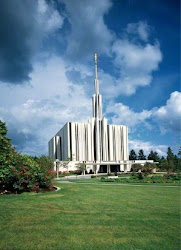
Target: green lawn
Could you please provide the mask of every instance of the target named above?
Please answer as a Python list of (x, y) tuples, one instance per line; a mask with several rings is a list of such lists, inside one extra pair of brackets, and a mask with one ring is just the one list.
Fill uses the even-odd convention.
[(180, 187), (175, 187), (171, 188), (167, 187), (139, 186), (123, 186), (117, 185), (113, 186), (97, 185), (67, 184), (59, 182), (57, 185), (61, 187), (61, 191), (40, 194), (30, 193), (25, 193), (18, 195), (8, 195), (0, 196), (0, 249), (85, 249), (124, 249), (128, 250), (133, 249), (162, 249), (169, 250), (180, 249)]

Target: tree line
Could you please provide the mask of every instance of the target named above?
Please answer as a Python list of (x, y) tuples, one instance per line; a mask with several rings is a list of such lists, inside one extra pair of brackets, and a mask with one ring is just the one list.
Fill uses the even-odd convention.
[(157, 167), (158, 168), (162, 170), (168, 171), (179, 172), (181, 171), (181, 146), (177, 155), (173, 153), (171, 147), (168, 147), (166, 157), (162, 156), (160, 157), (158, 153), (155, 151), (151, 150), (147, 157), (145, 155), (143, 149), (141, 149), (138, 151), (138, 155), (133, 148), (130, 152), (129, 156), (129, 160), (153, 160), (154, 162), (158, 162)]

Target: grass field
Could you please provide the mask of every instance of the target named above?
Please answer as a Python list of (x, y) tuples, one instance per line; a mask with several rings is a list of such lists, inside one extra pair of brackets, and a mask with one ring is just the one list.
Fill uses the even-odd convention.
[(85, 249), (124, 249), (128, 250), (135, 249), (164, 249), (169, 250), (180, 249), (180, 187), (174, 187), (132, 186), (124, 186), (77, 184), (56, 183), (57, 186), (61, 187), (61, 191), (46, 193), (25, 193), (18, 195), (6, 195), (0, 197), (0, 229), (0, 249)]

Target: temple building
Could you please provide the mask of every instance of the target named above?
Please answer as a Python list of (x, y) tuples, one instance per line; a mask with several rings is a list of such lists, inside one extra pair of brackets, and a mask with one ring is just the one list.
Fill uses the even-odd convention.
[[(108, 125), (107, 119), (102, 116), (102, 97), (99, 91), (99, 82), (97, 78), (97, 55), (95, 52), (95, 94), (93, 94), (92, 99), (93, 117), (88, 120), (88, 122), (67, 122), (57, 133), (49, 142), (49, 155), (55, 162), (59, 161), (61, 162), (70, 159), (69, 166), (69, 170), (73, 171), (77, 170), (79, 164), (83, 163), (86, 164), (86, 169), (88, 173), (91, 172), (97, 173), (98, 172), (115, 172), (130, 171), (131, 165), (129, 161), (128, 144), (128, 127), (124, 125)], [(60, 171), (64, 171), (61, 168)]]

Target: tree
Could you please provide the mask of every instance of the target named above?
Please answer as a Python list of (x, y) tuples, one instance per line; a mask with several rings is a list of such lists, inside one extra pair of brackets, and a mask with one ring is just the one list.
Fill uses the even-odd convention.
[(157, 152), (156, 151), (154, 152), (151, 150), (148, 156), (148, 160), (152, 160), (156, 162), (160, 162), (160, 159)]
[(174, 161), (174, 157), (175, 158), (171, 148), (169, 147), (168, 146), (167, 153), (167, 161), (169, 162), (170, 161)]
[(69, 163), (71, 162), (71, 158), (68, 158), (67, 161), (57, 161), (56, 165), (57, 167), (57, 179), (58, 177), (59, 168), (61, 168), (59, 167), (66, 168), (69, 173), (68, 169), (69, 167)]
[(141, 148), (138, 153), (138, 159), (141, 160), (146, 160), (146, 155), (145, 157), (144, 152)]
[(69, 169), (69, 163), (71, 162), (71, 158), (68, 158), (67, 161), (63, 161), (63, 167), (67, 169), (68, 173), (69, 172), (68, 167)]
[(132, 164), (131, 168), (133, 172), (137, 172), (143, 168), (144, 167), (140, 164), (137, 163), (133, 164)]
[(0, 135), (4, 136), (5, 137), (7, 133), (6, 123), (3, 123), (1, 120), (0, 122)]
[(181, 159), (181, 146), (179, 149), (178, 155)]
[(11, 159), (11, 153), (12, 155), (15, 151), (15, 148), (11, 145), (11, 141), (10, 139), (6, 137), (7, 133), (7, 130), (5, 122), (4, 124), (0, 119), (0, 166), (3, 166), (6, 162), (6, 164), (10, 164), (9, 159)]
[(161, 161), (159, 165), (160, 169), (164, 171), (168, 171), (169, 167), (168, 162), (164, 157), (162, 160), (161, 158)]
[(136, 152), (132, 149), (130, 152), (129, 159), (130, 160), (137, 160), (137, 156)]
[(85, 161), (82, 162), (84, 163), (79, 163), (77, 167), (78, 167), (82, 174), (85, 175), (86, 167)]

